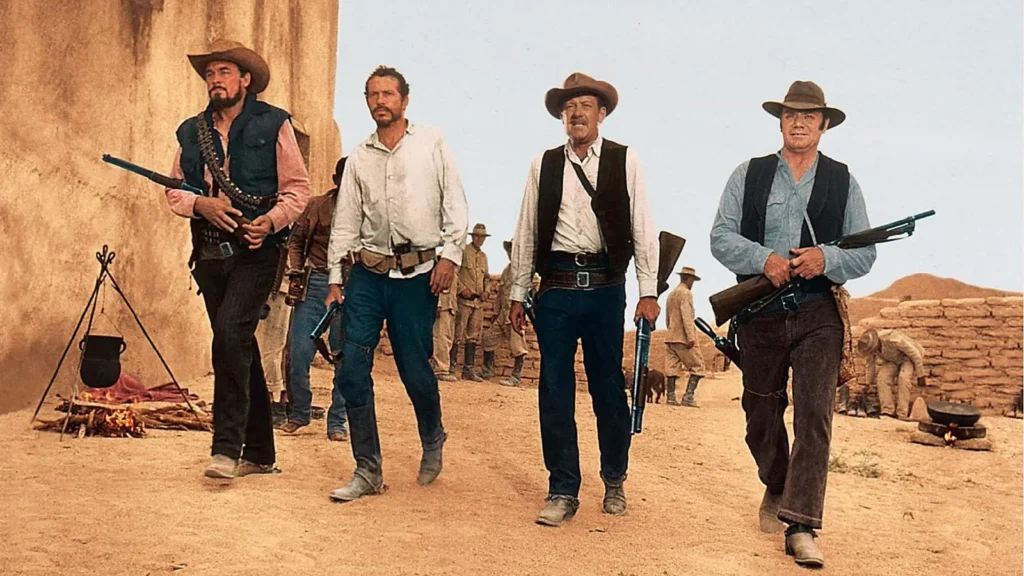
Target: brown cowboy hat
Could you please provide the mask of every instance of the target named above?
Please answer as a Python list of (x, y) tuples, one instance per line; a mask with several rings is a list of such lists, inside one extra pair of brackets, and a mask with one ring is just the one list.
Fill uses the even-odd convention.
[(566, 78), (561, 88), (552, 88), (545, 95), (545, 105), (550, 114), (557, 119), (561, 117), (562, 106), (566, 100), (582, 95), (592, 95), (597, 96), (603, 100), (606, 108), (606, 115), (610, 115), (616, 107), (618, 102), (618, 93), (614, 86), (606, 82), (597, 80), (582, 73), (576, 72)]
[(678, 274), (681, 276), (689, 276), (693, 277), (695, 281), (699, 281), (702, 279), (696, 275), (694, 268), (686, 266), (684, 266)]
[(878, 348), (880, 341), (878, 333), (875, 329), (869, 329), (859, 338), (857, 345), (857, 352), (862, 356), (867, 356), (873, 352)]
[(224, 39), (214, 40), (210, 46), (208, 52), (204, 54), (189, 54), (188, 58), (194, 68), (201, 77), (205, 78), (205, 68), (211, 61), (225, 61), (232, 62), (251, 74), (251, 81), (247, 91), (251, 93), (260, 93), (266, 89), (270, 80), (270, 72), (268, 64), (260, 55), (238, 42)]
[(488, 233), (485, 225), (481, 223), (477, 223), (474, 227), (470, 235), (475, 236), (482, 236), (487, 237), (492, 236)]
[(795, 81), (791, 85), (785, 97), (782, 102), (768, 101), (762, 104), (763, 109), (777, 118), (781, 118), (782, 110), (786, 108), (797, 110), (821, 110), (829, 120), (829, 128), (834, 128), (842, 123), (846, 117), (845, 113), (838, 109), (827, 106), (823, 91), (818, 85), (811, 81)]

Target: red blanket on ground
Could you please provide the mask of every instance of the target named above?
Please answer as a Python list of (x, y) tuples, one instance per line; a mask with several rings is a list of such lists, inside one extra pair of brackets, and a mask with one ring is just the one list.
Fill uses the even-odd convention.
[[(122, 372), (117, 382), (109, 388), (97, 388), (85, 387), (82, 393), (82, 398), (86, 400), (111, 404), (123, 404), (127, 403), (156, 401), (167, 402), (183, 401), (182, 395), (172, 381), (168, 383), (147, 389), (137, 378), (130, 374)], [(198, 395), (189, 394), (188, 389), (181, 389), (190, 400), (198, 400)]]

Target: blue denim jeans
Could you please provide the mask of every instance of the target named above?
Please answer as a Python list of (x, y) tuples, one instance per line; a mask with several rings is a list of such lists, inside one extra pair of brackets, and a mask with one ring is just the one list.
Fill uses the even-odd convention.
[[(292, 313), (289, 342), (289, 385), (290, 411), (289, 420), (302, 425), (309, 424), (312, 399), (310, 384), (310, 367), (316, 353), (314, 344), (309, 335), (326, 312), (325, 300), (328, 292), (328, 275), (313, 271), (310, 276), (305, 300), (296, 304)], [(332, 400), (327, 417), (327, 432), (345, 429), (346, 419), (346, 403), (339, 384), (341, 369), (341, 362), (335, 365), (332, 395)], [(328, 338), (330, 350), (335, 351), (341, 348), (343, 338), (342, 327), (343, 312), (333, 319)]]
[[(340, 387), (350, 410), (372, 405), (374, 401), (372, 373), (375, 349), (385, 320), (399, 375), (414, 408), (421, 442), (425, 449), (435, 449), (443, 440), (440, 399), (436, 377), (429, 363), (433, 350), (433, 324), (436, 316), (437, 298), (430, 290), (430, 274), (426, 273), (407, 279), (398, 279), (372, 272), (357, 264), (353, 269), (345, 290), (344, 339), (342, 347), (344, 358), (340, 372)], [(356, 454), (357, 444), (353, 441), (353, 452), (357, 462), (379, 458), (379, 454)], [(352, 429), (353, 438), (368, 432)]]
[(630, 415), (622, 366), (624, 329), (625, 295), (624, 284), (588, 290), (551, 289), (542, 294), (536, 304), (536, 329), (540, 353), (540, 380), (538, 393), (543, 454), (545, 465), (549, 472), (549, 493), (578, 496), (581, 480), (575, 411), (576, 379), (574, 365), (578, 342), (582, 341), (584, 364), (588, 382), (588, 388), (597, 422), (601, 475), (607, 479), (619, 479), (626, 475), (630, 442)]

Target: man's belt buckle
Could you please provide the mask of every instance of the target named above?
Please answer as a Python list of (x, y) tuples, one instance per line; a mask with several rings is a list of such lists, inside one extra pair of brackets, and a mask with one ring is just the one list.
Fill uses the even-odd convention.
[(583, 267), (587, 265), (587, 255), (583, 253), (576, 253), (574, 256), (574, 262), (578, 267)]
[(230, 242), (221, 242), (218, 246), (223, 257), (226, 258), (232, 257), (235, 253), (234, 246)]
[(794, 293), (789, 293), (782, 296), (781, 299), (782, 306), (785, 311), (795, 312), (799, 310), (800, 306)]
[(585, 271), (577, 271), (576, 274), (576, 288), (590, 288), (590, 273)]

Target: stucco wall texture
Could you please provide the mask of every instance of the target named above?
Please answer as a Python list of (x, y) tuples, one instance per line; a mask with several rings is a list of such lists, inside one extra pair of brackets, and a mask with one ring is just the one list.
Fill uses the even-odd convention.
[[(204, 108), (208, 99), (203, 83), (187, 62), (186, 53), (202, 53), (210, 40), (221, 37), (238, 40), (260, 53), (271, 66), (271, 83), (261, 98), (294, 114), (296, 128), (309, 136), (308, 160), (313, 194), (326, 190), (342, 145), (333, 112), (338, 16), (338, 0), (247, 0), (243, 1), (199, 0), (0, 0), (0, 102), (5, 118), (0, 127), (0, 241), (3, 264), (0, 281), (0, 413), (36, 402), (50, 377), (91, 292), (99, 267), (94, 255), (105, 243), (118, 253), (111, 269), (179, 381), (210, 372), (210, 328), (187, 267), (190, 245), (187, 221), (168, 211), (160, 186), (101, 162), (101, 154), (109, 153), (161, 172), (169, 171), (177, 144), (173, 133), (180, 122)], [(97, 312), (94, 334), (124, 334), (128, 347), (122, 358), (122, 367), (152, 387), (169, 379), (114, 291), (108, 287)], [(77, 338), (53, 390), (66, 392), (77, 377)]]

